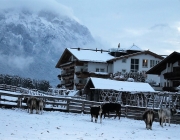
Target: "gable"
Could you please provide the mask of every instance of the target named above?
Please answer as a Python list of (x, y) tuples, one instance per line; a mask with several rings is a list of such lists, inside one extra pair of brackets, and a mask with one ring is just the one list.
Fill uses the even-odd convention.
[(131, 54), (125, 55), (111, 59), (112, 60), (107, 60), (110, 62), (124, 59), (128, 59), (134, 57), (138, 57), (144, 55), (150, 55), (150, 56), (160, 59), (161, 60), (165, 59), (163, 57), (159, 55), (149, 51), (141, 51), (143, 52), (139, 52)]
[(68, 62), (71, 56), (72, 56), (78, 61), (90, 62), (101, 63), (107, 63), (107, 60), (114, 58), (114, 57), (108, 54), (108, 52), (101, 50), (103, 51), (96, 50), (98, 51), (94, 50), (86, 49), (70, 48), (66, 48), (59, 60), (57, 64), (56, 63), (56, 68), (60, 68), (60, 64), (61, 65)]
[(60, 64), (61, 65), (65, 63), (68, 62), (68, 61), (72, 55), (70, 51), (66, 48), (58, 61), (55, 67), (58, 68), (60, 68)]
[(167, 63), (171, 63), (174, 64), (175, 62), (180, 61), (180, 53), (178, 52), (174, 52), (172, 53), (163, 60), (158, 64), (156, 65), (148, 71), (147, 70), (146, 74), (155, 74), (160, 75), (162, 71), (166, 69), (166, 67)]

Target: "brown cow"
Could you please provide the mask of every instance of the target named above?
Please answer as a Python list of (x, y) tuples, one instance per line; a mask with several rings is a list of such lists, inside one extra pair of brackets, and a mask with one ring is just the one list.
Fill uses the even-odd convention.
[(152, 130), (152, 126), (155, 116), (155, 112), (154, 114), (153, 110), (147, 110), (143, 113), (142, 117), (145, 122), (147, 131), (148, 129)]

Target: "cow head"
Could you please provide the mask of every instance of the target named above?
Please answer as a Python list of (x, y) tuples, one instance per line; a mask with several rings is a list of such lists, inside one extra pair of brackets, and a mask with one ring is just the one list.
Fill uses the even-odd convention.
[(174, 107), (172, 108), (171, 109), (171, 113), (172, 115), (177, 114), (177, 111), (175, 107)]

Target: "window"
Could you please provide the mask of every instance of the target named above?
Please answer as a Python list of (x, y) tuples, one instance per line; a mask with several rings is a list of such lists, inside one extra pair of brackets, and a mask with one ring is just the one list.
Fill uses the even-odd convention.
[(160, 63), (158, 62), (160, 61), (156, 61), (156, 64)]
[(96, 72), (105, 72), (105, 69), (103, 68), (96, 68)]
[(150, 60), (150, 67), (154, 67), (155, 65), (155, 60)]
[(139, 69), (139, 59), (131, 59), (131, 72), (137, 72)]
[(96, 72), (99, 72), (99, 68), (96, 68)]
[(148, 60), (147, 59), (143, 59), (142, 67), (143, 66), (144, 67), (148, 67)]
[(122, 60), (122, 63), (126, 63), (126, 59), (124, 57)]
[(101, 67), (100, 72), (104, 72), (104, 69), (102, 68)]

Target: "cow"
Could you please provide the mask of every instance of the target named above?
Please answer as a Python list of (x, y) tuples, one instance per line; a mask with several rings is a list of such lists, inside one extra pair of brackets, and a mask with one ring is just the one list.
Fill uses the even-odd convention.
[(177, 111), (174, 107), (172, 108), (163, 108), (162, 110), (162, 108), (158, 110), (159, 121), (161, 126), (163, 127), (163, 123), (165, 122), (165, 127), (166, 125), (166, 119), (168, 119), (169, 121), (169, 127), (170, 125), (170, 120), (172, 116), (177, 113)]
[(23, 103), (26, 103), (28, 112), (29, 114), (30, 106), (30, 101), (31, 97), (26, 97), (23, 99)]
[(102, 123), (102, 115), (101, 117), (102, 110), (101, 105), (97, 106), (91, 106), (90, 109), (91, 118), (91, 122), (93, 122), (93, 116), (95, 119), (95, 123), (97, 123), (98, 118), (98, 114), (100, 117), (100, 123)]
[(25, 98), (24, 98), (23, 102), (26, 103), (28, 111), (28, 113), (32, 113), (31, 114), (33, 113), (33, 109), (36, 109), (36, 114), (38, 114), (38, 99), (35, 97), (27, 97)]
[(106, 113), (108, 114), (108, 118), (109, 116), (109, 112), (116, 112), (116, 114), (114, 118), (115, 119), (118, 115), (120, 120), (121, 112), (121, 104), (115, 103), (106, 103), (102, 105), (102, 111), (101, 118), (103, 114), (105, 119)]
[(152, 130), (152, 126), (155, 116), (155, 114), (153, 110), (147, 109), (149, 110), (147, 110), (143, 113), (142, 118), (144, 121), (146, 125), (146, 129), (148, 130), (148, 129)]
[(43, 111), (44, 106), (44, 102), (43, 99), (38, 99), (37, 101), (38, 111), (39, 115), (41, 112), (41, 116)]

